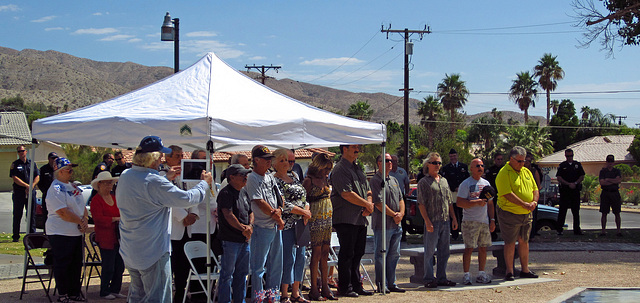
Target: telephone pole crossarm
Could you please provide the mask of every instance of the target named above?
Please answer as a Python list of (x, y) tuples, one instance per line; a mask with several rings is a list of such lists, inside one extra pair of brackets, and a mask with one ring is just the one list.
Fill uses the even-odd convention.
[(268, 76), (266, 76), (266, 72), (271, 69), (274, 69), (277, 73), (281, 66), (268, 65), (270, 66), (262, 65), (258, 66), (254, 64), (255, 65), (249, 66), (250, 65), (245, 65), (245, 69), (246, 67), (248, 72), (250, 69), (254, 69), (258, 70), (261, 74), (260, 78), (263, 85), (265, 84), (265, 81)]

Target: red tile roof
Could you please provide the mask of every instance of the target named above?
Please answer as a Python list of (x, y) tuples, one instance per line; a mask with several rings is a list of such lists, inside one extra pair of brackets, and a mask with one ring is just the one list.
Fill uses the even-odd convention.
[[(295, 155), (296, 159), (310, 159), (314, 152), (327, 153), (331, 157), (335, 156), (335, 153), (330, 152), (327, 150), (320, 148), (311, 148), (307, 149), (301, 149), (295, 150)], [(212, 156), (214, 162), (228, 162), (233, 154), (243, 154), (250, 158), (251, 158), (251, 151), (238, 151), (236, 152), (215, 152)], [(127, 162), (131, 162), (135, 150), (122, 150), (123, 154)], [(191, 151), (185, 151), (182, 156), (186, 159), (191, 158)]]

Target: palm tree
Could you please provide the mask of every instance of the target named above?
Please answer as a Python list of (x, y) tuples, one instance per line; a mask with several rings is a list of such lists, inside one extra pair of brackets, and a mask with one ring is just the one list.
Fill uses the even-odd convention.
[(509, 98), (515, 102), (518, 106), (520, 110), (524, 111), (525, 124), (527, 124), (529, 117), (528, 112), (529, 107), (535, 107), (535, 100), (537, 97), (537, 88), (538, 84), (533, 79), (528, 71), (517, 73), (517, 79), (513, 80), (512, 86), (511, 86), (509, 94)]
[(460, 80), (460, 74), (453, 74), (449, 75), (445, 74), (445, 78), (437, 86), (438, 97), (441, 98), (441, 102), (445, 110), (449, 111), (451, 122), (451, 131), (453, 135), (455, 132), (455, 112), (466, 104), (467, 99), (469, 92), (465, 84), (465, 82)]
[(369, 121), (373, 115), (374, 111), (374, 110), (370, 108), (370, 104), (366, 101), (358, 101), (357, 103), (351, 104), (348, 110), (347, 116), (350, 117), (362, 120)]
[(558, 100), (552, 100), (551, 103), (551, 108), (554, 115), (557, 113), (560, 105), (560, 101)]
[(427, 130), (428, 140), (427, 145), (430, 149), (433, 145), (434, 130), (436, 126), (436, 122), (439, 116), (443, 111), (442, 107), (438, 99), (435, 96), (431, 95), (424, 98), (424, 103), (419, 104), (418, 114), (422, 117), (421, 122)]
[(547, 102), (547, 112), (546, 121), (548, 126), (550, 119), (550, 111), (551, 105), (550, 92), (555, 90), (557, 87), (557, 81), (563, 79), (564, 75), (564, 71), (559, 65), (556, 59), (558, 57), (546, 52), (538, 62), (538, 66), (537, 64), (534, 68), (534, 77), (537, 77), (540, 85), (546, 92)]

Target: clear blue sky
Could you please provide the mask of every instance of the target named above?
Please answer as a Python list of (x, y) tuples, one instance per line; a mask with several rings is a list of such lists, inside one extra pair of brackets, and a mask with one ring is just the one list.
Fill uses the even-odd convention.
[[(199, 59), (204, 53), (212, 51), (236, 68), (244, 70), (244, 65), (281, 65), (280, 73), (270, 72), (270, 76), (293, 79), (355, 92), (382, 92), (400, 96), (403, 85), (403, 44), (401, 35), (380, 33), (381, 25), (397, 29), (423, 29), (427, 24), (432, 32), (420, 40), (416, 34), (411, 37), (414, 42), (414, 54), (411, 58), (411, 98), (421, 99), (433, 92), (446, 73), (460, 73), (471, 93), (464, 111), (470, 114), (497, 109), (520, 111), (506, 95), (517, 72), (531, 70), (544, 53), (553, 53), (565, 71), (565, 79), (559, 82), (557, 92), (591, 92), (640, 90), (640, 46), (616, 49), (615, 58), (608, 58), (597, 43), (586, 49), (577, 47), (582, 34), (581, 29), (575, 27), (570, 1), (545, 0), (535, 1), (418, 1), (387, 0), (347, 1), (163, 1), (8, 1), (0, 0), (0, 46), (16, 49), (54, 50), (98, 61), (124, 62), (129, 61), (145, 65), (173, 67), (173, 42), (160, 42), (160, 27), (166, 12), (180, 19), (180, 67), (184, 69)], [(578, 114), (582, 106), (598, 107), (604, 113), (627, 116), (625, 123), (631, 127), (640, 122), (639, 93), (592, 94), (594, 93), (552, 95), (552, 99), (570, 98), (575, 104)], [(542, 91), (535, 107), (529, 110), (531, 115), (546, 116), (545, 97)]]

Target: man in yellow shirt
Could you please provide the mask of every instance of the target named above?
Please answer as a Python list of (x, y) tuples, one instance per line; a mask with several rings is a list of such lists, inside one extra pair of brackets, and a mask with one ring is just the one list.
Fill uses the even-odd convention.
[(519, 245), (519, 253), (521, 264), (520, 278), (539, 278), (536, 274), (528, 269), (529, 249), (529, 237), (532, 226), (532, 212), (536, 207), (539, 196), (538, 188), (531, 172), (524, 165), (526, 155), (526, 151), (523, 147), (515, 146), (510, 152), (509, 156), (510, 160), (500, 171), (496, 178), (496, 184), (498, 192), (498, 209), (497, 213), (502, 237), (505, 243), (504, 252), (506, 266), (505, 281), (514, 281), (513, 266), (516, 240)]

